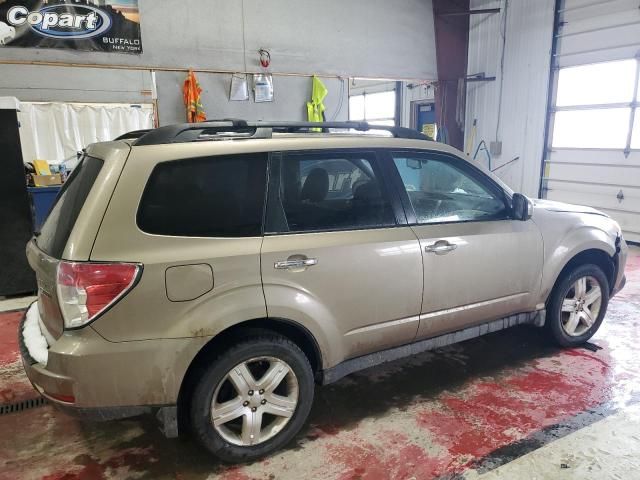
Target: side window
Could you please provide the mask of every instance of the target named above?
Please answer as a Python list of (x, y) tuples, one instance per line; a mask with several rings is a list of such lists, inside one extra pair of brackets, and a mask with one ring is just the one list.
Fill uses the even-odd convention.
[[(383, 184), (374, 166), (374, 155), (369, 153), (360, 153), (326, 152), (290, 153), (284, 152), (277, 167), (271, 171), (279, 178), (279, 186), (273, 185), (277, 190), (278, 196), (270, 195), (269, 218), (278, 217), (278, 221), (271, 222), (273, 232), (297, 232), (367, 228), (396, 225), (392, 208)], [(279, 211), (277, 215), (273, 215), (274, 208)]]
[(479, 178), (474, 177), (441, 156), (428, 157), (424, 155), (415, 155), (404, 153), (393, 153), (395, 164), (404, 184), (419, 224), (489, 220), (506, 216), (506, 206), (500, 195)]
[(175, 236), (226, 237), (261, 236), (264, 199), (265, 195), (267, 154), (244, 154), (171, 161), (158, 164), (152, 172), (144, 191), (137, 215), (137, 222), (140, 229), (148, 233)]

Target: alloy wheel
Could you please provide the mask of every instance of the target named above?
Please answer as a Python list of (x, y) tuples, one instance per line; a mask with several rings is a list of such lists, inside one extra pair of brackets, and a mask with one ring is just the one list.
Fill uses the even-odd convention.
[(588, 331), (596, 321), (600, 312), (602, 301), (602, 292), (601, 287), (597, 279), (591, 276), (584, 276), (577, 279), (570, 287), (561, 305), (561, 317), (562, 327), (565, 333), (570, 336), (577, 337), (582, 335)]
[(298, 401), (299, 389), (298, 380), (292, 368), (285, 361), (272, 357), (256, 357), (238, 364), (229, 371), (215, 389), (211, 405), (211, 421), (217, 433), (228, 442), (240, 446), (248, 446), (260, 444), (274, 437), (285, 427), (295, 412)]

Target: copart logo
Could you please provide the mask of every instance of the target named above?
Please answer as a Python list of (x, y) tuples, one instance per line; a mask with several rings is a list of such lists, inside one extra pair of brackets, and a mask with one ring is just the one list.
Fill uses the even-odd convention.
[(37, 11), (31, 11), (23, 6), (15, 6), (8, 10), (7, 17), (7, 23), (17, 27), (27, 24), (40, 35), (53, 38), (86, 39), (105, 34), (111, 28), (112, 22), (110, 16), (105, 12), (90, 6), (72, 6), (63, 4), (44, 7)]

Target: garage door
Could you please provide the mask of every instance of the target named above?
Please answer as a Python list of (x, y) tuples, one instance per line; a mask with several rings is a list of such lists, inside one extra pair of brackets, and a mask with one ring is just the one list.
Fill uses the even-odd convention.
[(592, 206), (606, 212), (619, 222), (628, 241), (640, 242), (640, 111), (637, 107), (640, 99), (640, 12), (638, 0), (566, 0), (559, 2), (557, 43), (555, 52), (547, 151), (542, 194), (549, 199)]

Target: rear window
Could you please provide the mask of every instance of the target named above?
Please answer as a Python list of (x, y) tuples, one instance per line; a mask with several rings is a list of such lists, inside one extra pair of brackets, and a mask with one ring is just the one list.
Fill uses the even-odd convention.
[(76, 167), (62, 188), (51, 211), (46, 220), (37, 239), (37, 244), (39, 248), (52, 257), (61, 258), (69, 237), (80, 212), (86, 200), (103, 165), (103, 161), (93, 157), (85, 156)]
[(244, 237), (261, 235), (266, 181), (267, 154), (245, 154), (239, 155), (218, 156), (166, 162), (157, 165), (152, 172), (142, 197), (137, 216), (137, 222), (140, 229), (147, 233), (174, 236), (221, 237)]

